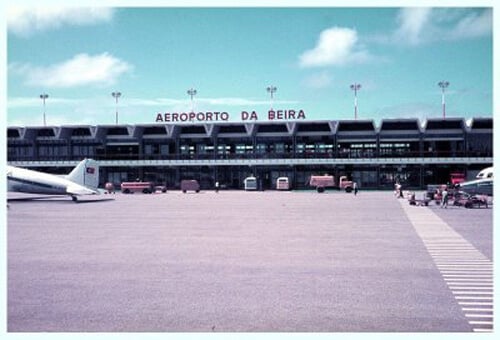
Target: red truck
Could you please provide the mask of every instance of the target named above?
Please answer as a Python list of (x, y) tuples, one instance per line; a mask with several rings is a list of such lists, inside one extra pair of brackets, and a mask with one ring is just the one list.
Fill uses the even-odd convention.
[[(318, 193), (324, 192), (325, 188), (330, 187), (335, 187), (336, 185), (334, 177), (329, 175), (315, 176), (314, 175), (310, 177), (309, 185), (315, 187)], [(353, 190), (353, 186), (354, 182), (349, 180), (347, 180), (347, 176), (340, 176), (339, 181), (338, 188), (347, 192), (351, 192)]]
[(153, 183), (151, 182), (142, 182), (139, 181), (135, 182), (122, 182), (121, 185), (121, 189), (122, 193), (127, 194), (135, 193), (136, 192), (149, 193), (149, 194), (153, 192)]

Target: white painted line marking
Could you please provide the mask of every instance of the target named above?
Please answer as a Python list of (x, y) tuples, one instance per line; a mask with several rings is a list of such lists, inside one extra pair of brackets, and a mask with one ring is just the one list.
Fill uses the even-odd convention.
[(474, 305), (481, 306), (493, 306), (493, 302), (474, 302), (458, 301), (459, 305), (476, 306)]
[[(456, 270), (448, 269), (444, 269), (440, 271), (444, 273), (471, 273), (472, 275), (472, 271), (470, 270), (460, 270), (454, 269)], [(486, 275), (484, 274), (492, 273), (492, 270), (473, 270), (474, 274), (481, 274)]]
[(435, 262), (438, 264), (463, 264), (467, 265), (478, 264), (491, 264), (491, 261), (487, 260), (459, 260), (455, 259), (451, 260), (439, 260), (437, 258)]
[[(472, 283), (464, 282), (446, 282), (450, 288), (451, 289), (459, 289), (459, 287), (472, 287), (488, 289), (493, 289), (493, 287), (492, 283), (486, 283), (476, 282)], [(471, 285), (469, 286), (463, 286), (465, 285)]]
[(492, 269), (492, 264), (488, 264), (484, 263), (486, 264), (437, 264), (438, 267), (445, 268), (455, 268), (457, 267), (467, 269), (471, 269), (469, 268), (476, 269), (482, 269), (480, 270), (487, 269)]
[(475, 318), (493, 318), (493, 315), (491, 314), (465, 314), (466, 317)]
[(491, 321), (469, 321), (470, 324), (479, 325), (493, 325), (493, 322)]
[(493, 301), (493, 297), (480, 297), (462, 296), (455, 296), (455, 299), (460, 300), (488, 300)]
[(465, 286), (453, 286), (449, 288), (451, 289), (455, 289), (470, 290), (487, 290), (493, 293), (492, 288), (493, 287), (483, 287)]
[(486, 278), (485, 280), (487, 281), (491, 279), (488, 279), (494, 277), (490, 274), (476, 274), (478, 273), (470, 274), (453, 274), (449, 273), (451, 274), (443, 274), (444, 277), (465, 277), (476, 278), (481, 277)]
[(467, 308), (462, 308), (463, 311), (469, 311), (482, 312), (480, 311), (485, 312), (493, 312), (493, 309), (491, 308), (475, 308), (465, 307)]

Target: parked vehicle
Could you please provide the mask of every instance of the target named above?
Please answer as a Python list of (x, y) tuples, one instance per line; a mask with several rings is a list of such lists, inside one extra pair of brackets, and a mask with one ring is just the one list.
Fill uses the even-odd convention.
[(256, 177), (251, 176), (244, 179), (244, 189), (247, 191), (253, 191), (258, 189), (258, 185)]
[(415, 192), (410, 192), (408, 200), (410, 205), (421, 206), (428, 206), (428, 205), (431, 200), (426, 196), (428, 195), (424, 194), (424, 197), (421, 199), (416, 198), (416, 196)]
[(462, 191), (460, 191), (455, 194), (453, 206), (463, 206), (466, 208), (472, 208), (476, 207), (479, 208), (482, 206), (486, 206), (484, 207), (488, 208), (488, 197), (484, 195), (472, 195)]
[[(316, 188), (317, 192), (321, 193), (325, 191), (326, 188), (331, 187), (335, 187), (336, 183), (334, 177), (329, 175), (316, 176), (312, 175), (308, 184)], [(347, 176), (340, 176), (338, 186), (339, 190), (345, 190), (347, 193), (352, 192), (354, 182), (347, 179)]]
[(348, 193), (352, 192), (354, 182), (350, 180), (347, 179), (347, 176), (341, 176), (339, 179), (339, 189), (344, 190)]
[(157, 193), (166, 193), (167, 191), (167, 187), (163, 185), (159, 185), (154, 187), (154, 192)]
[(115, 193), (115, 189), (114, 184), (110, 182), (106, 182), (105, 185), (105, 194), (113, 194)]
[(288, 190), (290, 189), (290, 185), (288, 177), (278, 177), (276, 181), (276, 189), (279, 190)]
[(195, 191), (197, 194), (200, 190), (200, 186), (197, 180), (182, 180), (181, 183), (181, 190), (184, 194), (185, 193), (188, 191)]
[(334, 176), (326, 175), (318, 176), (314, 176), (314, 175), (310, 177), (309, 185), (315, 187), (316, 191), (320, 193), (324, 192), (326, 188), (335, 186)]
[(153, 192), (153, 183), (151, 182), (143, 182), (138, 181), (134, 182), (122, 182), (121, 185), (121, 189), (122, 193), (127, 194), (132, 194), (136, 192), (148, 193), (149, 194)]

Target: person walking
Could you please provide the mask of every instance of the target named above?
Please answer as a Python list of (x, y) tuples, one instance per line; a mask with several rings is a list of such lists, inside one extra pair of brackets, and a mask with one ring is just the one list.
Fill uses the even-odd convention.
[(444, 208), (446, 209), (448, 205), (448, 193), (447, 188), (444, 188), (443, 193), (442, 191), (441, 208), (445, 207)]
[(358, 192), (358, 187), (356, 182), (353, 183), (354, 195), (356, 196)]

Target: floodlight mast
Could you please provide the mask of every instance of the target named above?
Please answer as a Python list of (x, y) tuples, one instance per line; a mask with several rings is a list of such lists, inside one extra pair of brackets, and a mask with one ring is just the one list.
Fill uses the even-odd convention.
[(118, 98), (121, 97), (122, 93), (120, 92), (112, 92), (111, 94), (115, 99), (115, 124), (118, 124)]
[(193, 99), (196, 94), (197, 94), (197, 90), (193, 88), (191, 88), (187, 90), (187, 94), (190, 96), (191, 104), (191, 110), (193, 113), (194, 109), (194, 106)]
[(360, 89), (361, 88), (361, 84), (355, 83), (350, 85), (350, 89), (354, 91), (354, 119), (357, 120), (358, 111), (357, 106), (357, 93)]
[(266, 90), (270, 95), (271, 107), (271, 111), (273, 109), (274, 95), (274, 94), (277, 90), (277, 87), (272, 85), (269, 85)]
[(38, 96), (42, 99), (43, 103), (43, 125), (46, 126), (46, 100), (49, 96), (48, 94), (44, 93), (43, 93)]
[(451, 84), (447, 81), (440, 81), (438, 84), (442, 91), (442, 111), (443, 119), (447, 118), (446, 117), (446, 113), (445, 94), (445, 89)]

